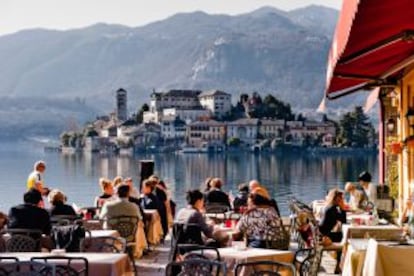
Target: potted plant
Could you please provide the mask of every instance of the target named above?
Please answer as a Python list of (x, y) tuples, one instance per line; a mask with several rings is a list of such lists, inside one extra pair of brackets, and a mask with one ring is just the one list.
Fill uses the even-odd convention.
[(391, 142), (389, 148), (390, 153), (395, 155), (400, 154), (401, 154), (403, 149), (403, 145), (402, 143), (398, 141), (393, 141), (395, 142)]

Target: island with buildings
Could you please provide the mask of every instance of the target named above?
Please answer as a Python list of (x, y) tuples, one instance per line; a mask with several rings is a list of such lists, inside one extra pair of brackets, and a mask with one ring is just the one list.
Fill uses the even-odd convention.
[(269, 95), (262, 99), (260, 95), (255, 92), (251, 95), (241, 94), (237, 104), (233, 107), (231, 94), (218, 90), (201, 91), (197, 90), (171, 90), (164, 92), (153, 91), (151, 95), (150, 104), (144, 104), (140, 110), (135, 114), (128, 116), (127, 105), (127, 91), (121, 88), (116, 91), (116, 109), (111, 114), (97, 117), (93, 122), (87, 123), (83, 129), (77, 132), (71, 131), (62, 133), (60, 137), (62, 153), (88, 152), (130, 154), (137, 152), (172, 152), (177, 151), (186, 153), (216, 152), (245, 150), (254, 152), (261, 151), (270, 152), (288, 148), (312, 149), (319, 148), (327, 149), (353, 147), (373, 148), (376, 142), (369, 137), (375, 137), (375, 131), (365, 118), (361, 118), (361, 123), (365, 124), (367, 133), (373, 135), (363, 135), (365, 141), (350, 141), (355, 136), (350, 129), (346, 134), (346, 126), (355, 122), (344, 122), (338, 123), (323, 116), (321, 120), (310, 120), (302, 116), (293, 114), (289, 104), (284, 103)]

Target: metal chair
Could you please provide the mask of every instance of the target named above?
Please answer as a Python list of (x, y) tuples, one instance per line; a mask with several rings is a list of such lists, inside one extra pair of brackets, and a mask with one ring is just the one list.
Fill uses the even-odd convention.
[(105, 220), (95, 219), (91, 219), (89, 220), (82, 220), (82, 223), (85, 229), (90, 231), (95, 230), (103, 230), (104, 228), (104, 224)]
[(290, 263), (281, 262), (275, 261), (255, 261), (251, 262), (238, 263), (235, 267), (234, 272), (235, 276), (241, 275), (258, 276), (280, 276), (281, 271), (290, 270), (292, 276), (296, 276), (296, 269), (294, 265)]
[(74, 223), (76, 220), (80, 220), (80, 217), (75, 215), (54, 215), (50, 217), (51, 224), (54, 225), (66, 225)]
[(224, 262), (220, 262), (216, 261), (203, 259), (199, 258), (194, 258), (186, 260), (179, 262), (172, 262), (168, 263), (165, 271), (165, 275), (168, 276), (178, 275), (181, 276), (200, 276), (223, 275), (227, 275), (226, 265)]
[(173, 225), (171, 240), (171, 247), (169, 259), (170, 261), (174, 261), (178, 252), (178, 244), (184, 244), (203, 245), (204, 243), (202, 239), (200, 227), (196, 224), (190, 223), (181, 223), (175, 222)]
[(15, 264), (16, 263), (19, 261), (18, 258), (14, 257), (3, 256), (5, 257), (0, 257), (0, 276), (6, 276), (13, 272)]
[(123, 237), (126, 241), (126, 250), (129, 257), (132, 263), (135, 272), (136, 274), (136, 269), (134, 257), (134, 249), (136, 245), (136, 234), (138, 227), (139, 218), (136, 216), (114, 216), (116, 217), (111, 217), (106, 220), (107, 224), (110, 229), (117, 230), (121, 237)]
[(184, 257), (184, 260), (197, 257), (211, 259), (209, 260), (221, 261), (220, 253), (216, 247), (207, 246), (190, 244), (179, 244), (178, 243), (177, 248), (178, 253)]
[(82, 252), (96, 252), (103, 253), (101, 252), (110, 253), (123, 253), (127, 252), (126, 247), (126, 240), (121, 237), (105, 236), (103, 237), (86, 239), (82, 249)]
[(15, 229), (8, 229), (1, 232), (1, 236), (2, 235), (5, 242), (5, 252), (39, 252), (41, 249), (40, 239), (43, 231), (35, 229), (13, 228)]
[(0, 257), (0, 276), (7, 276), (11, 275), (16, 276), (53, 276), (57, 275), (56, 272), (56, 266), (52, 264), (48, 264), (43, 262), (29, 261), (19, 261), (18, 258), (12, 257)]
[(81, 275), (88, 276), (89, 263), (87, 259), (83, 257), (79, 257), (57, 256), (49, 256), (45, 257), (31, 257), (31, 261), (47, 264), (53, 264), (55, 267), (56, 275), (67, 276), (79, 276)]

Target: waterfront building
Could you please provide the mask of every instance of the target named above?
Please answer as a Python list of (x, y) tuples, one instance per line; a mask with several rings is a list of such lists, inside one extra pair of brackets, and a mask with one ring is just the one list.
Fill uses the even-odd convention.
[(227, 123), (227, 138), (228, 140), (232, 138), (238, 138), (245, 146), (249, 146), (253, 145), (257, 142), (258, 136), (259, 123), (259, 119), (247, 118), (243, 118)]
[(218, 90), (207, 90), (209, 91), (204, 91), (198, 96), (201, 106), (206, 109), (210, 111), (214, 117), (218, 118), (222, 118), (230, 113), (232, 107), (231, 102), (231, 95), (222, 91)]
[(208, 110), (198, 107), (196, 108), (189, 109), (185, 108), (168, 108), (164, 109), (162, 113), (162, 117), (168, 117), (179, 118), (183, 120), (187, 123), (205, 118), (210, 118), (212, 113)]
[(282, 141), (284, 137), (285, 131), (285, 120), (275, 120), (263, 119), (259, 121), (258, 132), (259, 137), (263, 139), (274, 139)]
[(196, 121), (188, 124), (186, 128), (186, 139), (187, 144), (193, 147), (202, 147), (207, 144), (212, 145), (212, 144), (223, 145), (226, 141), (226, 123), (220, 122), (213, 120), (202, 120), (200, 121)]
[(164, 117), (164, 118), (161, 123), (161, 137), (165, 140), (184, 140), (186, 132), (186, 123), (178, 117)]

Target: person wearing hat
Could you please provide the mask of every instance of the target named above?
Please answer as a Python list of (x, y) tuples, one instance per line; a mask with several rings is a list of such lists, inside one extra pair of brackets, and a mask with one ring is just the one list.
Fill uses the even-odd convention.
[(244, 235), (247, 239), (247, 245), (251, 247), (260, 248), (269, 248), (269, 244), (273, 241), (281, 239), (285, 233), (283, 233), (283, 227), (282, 222), (275, 209), (271, 206), (269, 194), (265, 189), (258, 187), (251, 191), (248, 198), (248, 209), (240, 219), (236, 226), (236, 230), (233, 234), (234, 239), (241, 239)]
[(368, 199), (368, 201), (372, 202), (375, 206), (377, 199), (377, 190), (374, 184), (372, 183), (371, 182), (372, 178), (370, 173), (366, 171), (364, 171), (358, 175), (358, 180), (364, 192)]

